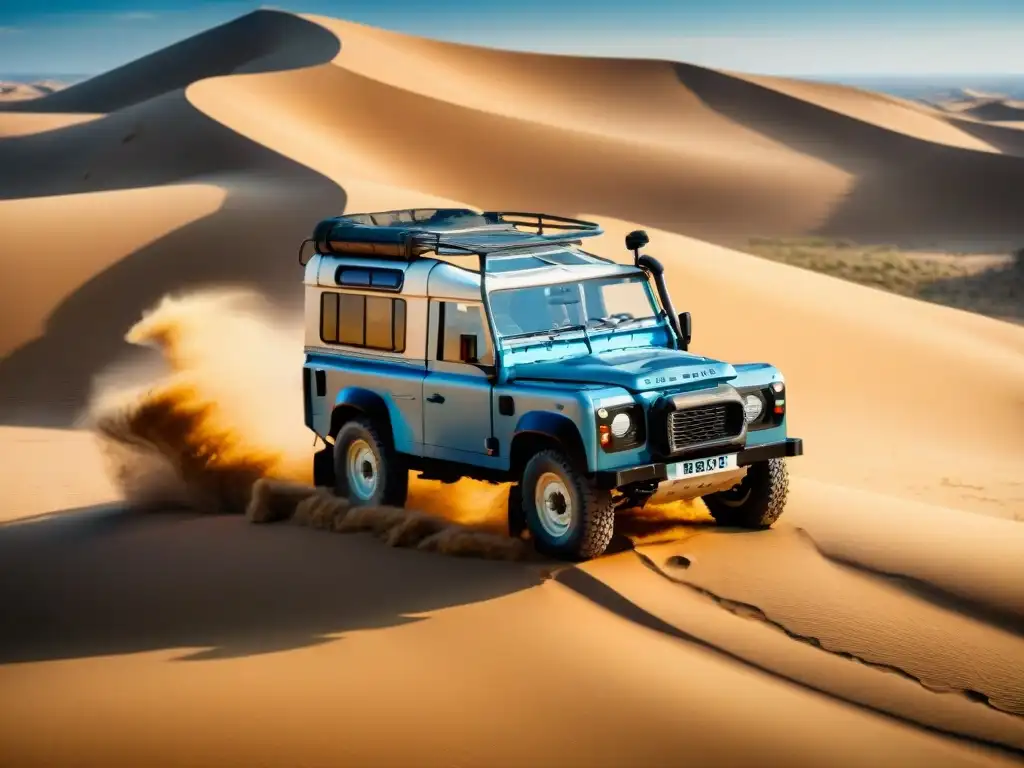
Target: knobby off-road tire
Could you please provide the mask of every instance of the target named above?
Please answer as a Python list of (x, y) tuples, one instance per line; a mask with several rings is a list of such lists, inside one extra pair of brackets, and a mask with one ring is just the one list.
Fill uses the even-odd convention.
[(526, 465), (519, 491), (525, 520), (537, 550), (543, 554), (562, 559), (583, 560), (596, 557), (604, 553), (612, 539), (614, 523), (614, 513), (611, 492), (600, 489), (561, 452), (554, 450), (544, 450), (534, 455)]
[(405, 504), (408, 492), (408, 469), (405, 462), (394, 450), (390, 440), (385, 437), (378, 426), (368, 419), (360, 417), (346, 422), (337, 433), (334, 446), (335, 494), (346, 498), (353, 506), (386, 506), (401, 507)]
[(787, 500), (789, 480), (788, 471), (784, 458), (775, 458), (752, 464), (742, 482), (736, 488), (704, 496), (704, 502), (718, 525), (751, 529), (767, 529), (782, 515)]

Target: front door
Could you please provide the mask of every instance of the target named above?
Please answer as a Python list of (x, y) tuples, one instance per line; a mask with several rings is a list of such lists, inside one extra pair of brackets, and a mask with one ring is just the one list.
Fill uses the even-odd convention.
[(427, 455), (435, 458), (477, 464), (491, 463), (486, 451), (485, 441), (491, 434), (492, 385), (488, 374), (494, 370), (493, 349), (481, 305), (477, 303), (432, 300), (430, 304), (428, 347), (428, 371), (423, 383), (424, 441)]

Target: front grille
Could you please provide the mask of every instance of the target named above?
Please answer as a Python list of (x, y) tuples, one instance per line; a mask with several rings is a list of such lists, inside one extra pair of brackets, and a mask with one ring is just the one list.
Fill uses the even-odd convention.
[(672, 412), (668, 420), (668, 434), (670, 451), (674, 453), (694, 446), (738, 436), (742, 430), (743, 421), (741, 409), (737, 417), (738, 404), (732, 403), (715, 403)]

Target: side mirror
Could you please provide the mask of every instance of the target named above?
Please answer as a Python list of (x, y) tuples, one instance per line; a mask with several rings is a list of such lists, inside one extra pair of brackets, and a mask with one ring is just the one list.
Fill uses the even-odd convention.
[(678, 323), (682, 339), (683, 350), (688, 350), (692, 335), (692, 321), (690, 311), (679, 313), (678, 319)]
[(478, 363), (478, 351), (477, 346), (478, 340), (476, 334), (460, 334), (460, 362), (475, 364)]

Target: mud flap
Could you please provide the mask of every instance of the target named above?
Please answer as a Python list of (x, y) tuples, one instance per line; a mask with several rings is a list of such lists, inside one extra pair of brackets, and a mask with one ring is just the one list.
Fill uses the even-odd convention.
[(332, 445), (327, 445), (322, 449), (314, 453), (313, 458), (313, 481), (315, 486), (333, 488), (335, 487), (335, 481), (333, 447)]
[(510, 536), (514, 538), (522, 538), (526, 528), (526, 518), (523, 508), (521, 490), (521, 485), (517, 483), (510, 486), (509, 490), (508, 505), (508, 531)]

